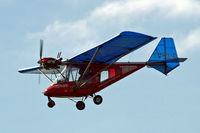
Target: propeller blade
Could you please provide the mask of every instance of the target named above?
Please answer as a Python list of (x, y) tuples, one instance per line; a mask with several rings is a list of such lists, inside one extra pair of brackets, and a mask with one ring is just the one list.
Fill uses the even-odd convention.
[(38, 79), (38, 84), (40, 84), (40, 78), (41, 80), (40, 73)]
[(58, 58), (62, 57), (61, 56), (61, 53), (63, 52), (58, 52), (57, 57)]
[(40, 40), (40, 59), (42, 59), (43, 47), (43, 40)]

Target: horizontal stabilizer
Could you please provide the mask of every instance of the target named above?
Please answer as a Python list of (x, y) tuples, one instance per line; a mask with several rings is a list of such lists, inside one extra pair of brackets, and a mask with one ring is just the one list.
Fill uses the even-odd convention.
[(175, 59), (171, 59), (156, 61), (149, 61), (146, 63), (148, 66), (151, 65), (163, 65), (166, 63), (164, 62), (170, 63), (183, 62), (188, 59), (186, 58), (177, 58)]
[(154, 51), (152, 55), (147, 63), (148, 66), (153, 68), (161, 72), (166, 75), (171, 71), (180, 65), (179, 62), (183, 62), (188, 58), (178, 58), (178, 57), (175, 46), (173, 38), (162, 38)]

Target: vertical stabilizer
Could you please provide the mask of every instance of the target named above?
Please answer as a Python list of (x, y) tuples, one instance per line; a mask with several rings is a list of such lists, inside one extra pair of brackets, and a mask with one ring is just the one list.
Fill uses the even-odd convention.
[(182, 62), (186, 60), (186, 58), (178, 58), (178, 57), (175, 46), (173, 38), (161, 38), (161, 39), (159, 43), (151, 56), (148, 62), (147, 61), (147, 65), (161, 72), (166, 75), (171, 71), (180, 65), (179, 62)]

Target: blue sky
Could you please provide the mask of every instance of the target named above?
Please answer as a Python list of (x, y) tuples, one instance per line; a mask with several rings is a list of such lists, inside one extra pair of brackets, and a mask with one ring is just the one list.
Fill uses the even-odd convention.
[[(17, 0), (0, 0), (0, 41), (1, 69), (0, 118), (0, 132), (9, 133), (13, 132), (18, 133), (53, 132), (69, 132), (73, 133), (82, 132), (94, 132), (98, 133), (107, 132), (112, 132), (119, 133), (123, 132), (152, 133), (173, 133), (177, 132), (188, 133), (198, 133), (200, 130), (200, 107), (199, 70), (200, 66), (199, 61), (200, 43), (200, 1), (196, 0), (139, 0), (118, 0), (92, 1), (86, 0), (82, 1), (74, 0), (73, 1), (65, 0), (56, 1), (38, 0), (33, 1)], [(44, 39), (44, 56), (56, 56), (58, 51), (62, 51), (62, 57), (65, 59), (70, 58), (88, 49), (100, 44), (126, 30), (139, 32), (158, 37), (158, 39), (122, 59), (124, 61), (147, 61), (161, 37), (165, 36), (174, 38), (178, 53), (182, 57), (190, 58), (167, 76), (165, 76), (153, 69), (144, 68), (116, 83), (108, 87), (99, 93), (104, 99), (103, 103), (99, 106), (94, 105), (91, 98), (86, 101), (86, 108), (83, 112), (77, 110), (74, 103), (66, 99), (62, 99), (54, 98), (56, 105), (53, 109), (49, 109), (46, 104), (48, 100), (42, 93), (50, 84), (48, 80), (43, 77), (38, 85), (38, 75), (23, 75), (18, 73), (17, 69), (37, 65), (37, 61), (39, 57), (39, 39)]]

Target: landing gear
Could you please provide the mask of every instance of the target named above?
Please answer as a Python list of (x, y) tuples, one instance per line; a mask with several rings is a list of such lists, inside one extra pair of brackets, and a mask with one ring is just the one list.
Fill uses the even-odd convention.
[(48, 102), (48, 104), (47, 104), (49, 108), (51, 108), (55, 106), (55, 102), (54, 101), (52, 102)]
[(103, 99), (100, 95), (96, 95), (93, 99), (93, 100), (96, 105), (100, 105), (102, 103)]
[(85, 103), (82, 101), (78, 101), (76, 104), (77, 109), (79, 110), (83, 110), (85, 107)]
[[(76, 103), (76, 108), (79, 110), (84, 110), (85, 108), (85, 103), (84, 102), (88, 97), (93, 98), (93, 102), (97, 105), (100, 105), (102, 103), (103, 99), (100, 95), (90, 94), (92, 95), (87, 96), (83, 96), (82, 99), (78, 99), (80, 100), (76, 99), (68, 98), (70, 100)], [(53, 108), (55, 106), (55, 102), (49, 97), (48, 96), (48, 101), (49, 101), (47, 105), (48, 105), (49, 108)]]
[(47, 103), (49, 104), (47, 104), (49, 108), (53, 108), (55, 106), (55, 102), (49, 97), (48, 98), (49, 102)]

